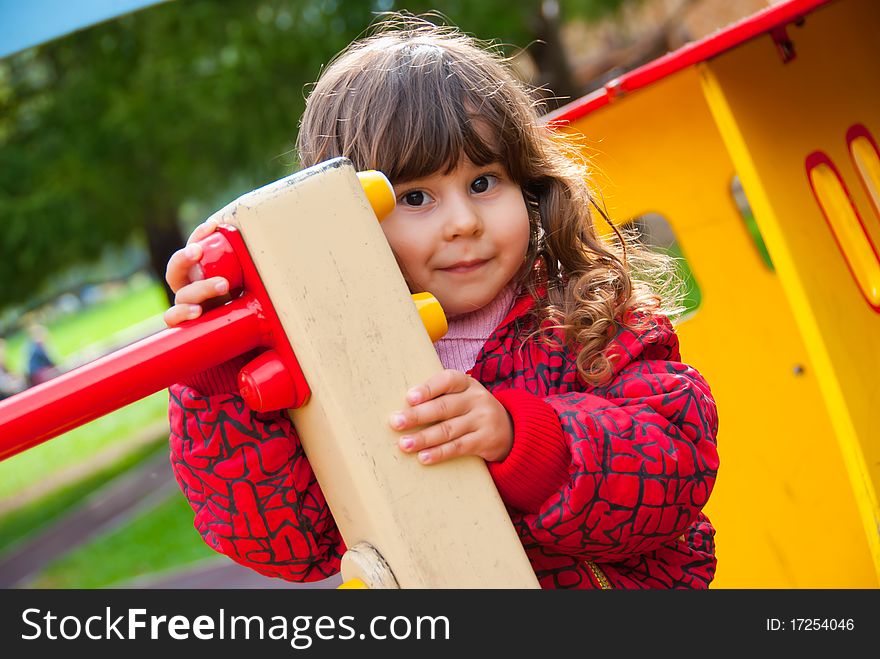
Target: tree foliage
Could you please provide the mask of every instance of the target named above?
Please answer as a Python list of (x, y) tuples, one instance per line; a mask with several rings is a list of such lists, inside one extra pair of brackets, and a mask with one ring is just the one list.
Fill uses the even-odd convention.
[[(292, 150), (308, 84), (316, 78), (323, 63), (363, 31), (379, 11), (400, 9), (403, 4), (387, 0), (223, 0), (184, 0), (161, 4), (17, 54), (0, 63), (0, 272), (0, 308), (27, 300), (57, 271), (97, 257), (105, 246), (140, 236), (149, 247), (152, 265), (161, 278), (168, 255), (183, 243), (180, 213), (187, 202), (210, 211), (244, 192), (286, 174), (297, 166)], [(519, 47), (557, 39), (561, 14), (550, 1), (450, 0), (404, 3), (413, 14), (436, 9), (467, 32)], [(566, 11), (586, 16), (616, 8), (622, 0), (573, 0), (561, 3)]]

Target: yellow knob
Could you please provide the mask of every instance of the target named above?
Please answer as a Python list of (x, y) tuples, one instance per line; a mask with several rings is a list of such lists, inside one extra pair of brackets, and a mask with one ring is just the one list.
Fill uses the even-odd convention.
[(362, 580), (357, 578), (353, 578), (346, 581), (337, 587), (337, 589), (368, 589), (367, 585)]
[(357, 175), (373, 210), (380, 222), (395, 208), (396, 200), (393, 187), (388, 179), (382, 172), (375, 170), (365, 170), (367, 171), (358, 172)]
[(440, 304), (434, 296), (427, 292), (412, 294), (413, 301), (424, 325), (432, 342), (435, 342), (444, 336), (448, 330), (448, 326), (445, 314)]

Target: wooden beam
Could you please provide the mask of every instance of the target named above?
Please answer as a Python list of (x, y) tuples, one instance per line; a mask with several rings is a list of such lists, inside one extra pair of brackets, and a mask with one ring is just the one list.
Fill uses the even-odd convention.
[(249, 193), (215, 214), (213, 219), (236, 226), (240, 231), (313, 393), (306, 406), (289, 412), (347, 547), (363, 544), (376, 550), (401, 588), (538, 588), (537, 580), (482, 458), (467, 457), (427, 467), (397, 448), (399, 434), (388, 425), (389, 413), (405, 406), (405, 392), (442, 368), (394, 258), (350, 161), (336, 158)]

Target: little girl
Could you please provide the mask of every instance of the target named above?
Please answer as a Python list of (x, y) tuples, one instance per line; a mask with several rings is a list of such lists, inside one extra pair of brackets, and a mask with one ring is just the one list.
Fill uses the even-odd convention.
[[(714, 530), (701, 510), (712, 491), (718, 465), (716, 408), (708, 385), (694, 369), (680, 361), (678, 341), (660, 298), (629, 267), (651, 259), (621, 239), (603, 243), (594, 230), (585, 167), (565, 149), (563, 139), (541, 123), (528, 94), (493, 51), (452, 29), (401, 18), (383, 23), (372, 35), (351, 45), (326, 68), (308, 99), (297, 144), (303, 168), (342, 155), (358, 170), (382, 170), (393, 183), (398, 206), (381, 225), (412, 292), (430, 291), (449, 317), (449, 333), (434, 345), (446, 369), (406, 394), (407, 409), (389, 411), (389, 424), (401, 433), (399, 450), (415, 454), (426, 467), (465, 454), (484, 458), (543, 588), (707, 588), (715, 573)], [(171, 459), (180, 486), (195, 511), (195, 525), (210, 547), (265, 575), (300, 581), (317, 580), (338, 572), (344, 545), (289, 419), (282, 413), (254, 413), (238, 397), (235, 376), (248, 355), (170, 388)], [(169, 261), (167, 279), (177, 298), (164, 317), (169, 327), (200, 315), (203, 303), (228, 293), (228, 283), (220, 278), (204, 279), (196, 265), (201, 255), (197, 242), (216, 228), (206, 222)]]

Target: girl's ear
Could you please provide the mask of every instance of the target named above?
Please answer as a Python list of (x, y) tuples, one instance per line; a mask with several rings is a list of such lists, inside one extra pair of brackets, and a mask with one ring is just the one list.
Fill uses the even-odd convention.
[(523, 194), (525, 199), (530, 228), (530, 233), (529, 248), (526, 256), (527, 260), (531, 254), (534, 259), (543, 250), (545, 233), (541, 218), (539, 200), (537, 194), (531, 191), (523, 189)]

